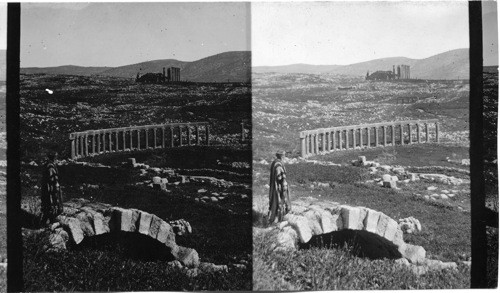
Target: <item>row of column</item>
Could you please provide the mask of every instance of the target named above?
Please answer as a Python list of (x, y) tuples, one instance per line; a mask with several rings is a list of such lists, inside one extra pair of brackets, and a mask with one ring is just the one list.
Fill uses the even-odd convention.
[[(137, 129), (115, 130), (101, 130), (97, 133), (90, 131), (87, 133), (74, 133), (70, 134), (71, 146), (71, 158), (73, 159), (106, 152), (112, 152), (128, 150), (154, 149), (158, 148), (173, 147), (187, 145), (209, 145), (209, 128), (208, 124), (198, 125), (187, 125), (166, 126), (146, 128), (142, 127)], [(148, 134), (151, 130), (153, 131), (152, 142)], [(144, 139), (141, 139), (143, 133), (144, 131)], [(183, 141), (183, 136), (186, 137)], [(194, 134), (194, 141), (192, 138)]]
[[(399, 145), (427, 142), (430, 142), (430, 125), (435, 124), (434, 131), (435, 142), (439, 142), (439, 127), (438, 122), (427, 123), (426, 121), (421, 123), (404, 123), (370, 126), (371, 125), (361, 126), (348, 126), (344, 128), (333, 128), (322, 130), (309, 131), (301, 133), (301, 157), (305, 157), (318, 154), (321, 152), (326, 152), (367, 147), (367, 148), (374, 147), (401, 144)], [(413, 125), (416, 125), (416, 141), (413, 140)], [(421, 124), (424, 124), (425, 139), (422, 141), (423, 134), (421, 130)], [(382, 144), (378, 141), (382, 133)], [(407, 139), (405, 142), (405, 130), (407, 130)], [(396, 129), (399, 129), (399, 136), (396, 135)], [(371, 140), (373, 132), (374, 141)]]

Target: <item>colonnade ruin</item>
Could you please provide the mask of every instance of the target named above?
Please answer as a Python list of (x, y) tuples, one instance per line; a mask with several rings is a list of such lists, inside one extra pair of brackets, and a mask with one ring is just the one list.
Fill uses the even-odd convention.
[(99, 154), (131, 150), (139, 150), (163, 148), (173, 147), (203, 145), (209, 145), (209, 126), (208, 122), (198, 122), (196, 123), (178, 123), (154, 125), (136, 126), (95, 130), (91, 130), (80, 132), (75, 132), (70, 134), (71, 148), (71, 158), (76, 159)]
[(439, 142), (439, 126), (437, 118), (429, 120), (416, 120), (389, 122), (325, 128), (304, 131), (300, 132), (301, 152), (301, 157), (305, 158), (310, 156), (329, 152), (361, 148), (366, 148), (384, 146), (390, 146), (420, 143)]

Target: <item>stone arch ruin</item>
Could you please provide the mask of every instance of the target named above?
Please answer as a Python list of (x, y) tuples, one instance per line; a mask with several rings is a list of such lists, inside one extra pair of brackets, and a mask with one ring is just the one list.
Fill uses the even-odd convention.
[(72, 199), (64, 204), (64, 213), (57, 217), (57, 222), (53, 224), (51, 237), (49, 237), (54, 249), (65, 249), (68, 242), (79, 244), (84, 240), (84, 238), (116, 232), (126, 232), (142, 234), (160, 242), (171, 255), (173, 259), (177, 260), (187, 267), (196, 267), (200, 264), (198, 253), (193, 249), (180, 246), (176, 244), (175, 234), (182, 234), (184, 228), (191, 229), (189, 225), (185, 226), (180, 221), (167, 222), (155, 215), (136, 209), (126, 209), (102, 203), (93, 202), (83, 199)]
[(307, 243), (315, 236), (343, 230), (353, 230), (366, 231), (380, 236), (394, 244), (401, 255), (412, 263), (422, 262), (425, 258), (426, 252), (424, 248), (420, 246), (405, 243), (403, 239), (403, 232), (396, 221), (383, 213), (364, 207), (354, 207), (333, 202), (326, 201), (322, 201), (309, 197), (310, 198), (300, 199), (293, 202), (292, 211), (284, 217), (284, 221), (280, 223), (276, 229), (274, 250), (288, 251), (298, 249), (299, 245)]

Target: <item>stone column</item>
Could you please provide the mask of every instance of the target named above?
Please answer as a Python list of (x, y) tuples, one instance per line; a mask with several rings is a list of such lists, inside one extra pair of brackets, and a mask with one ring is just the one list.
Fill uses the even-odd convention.
[(155, 126), (153, 129), (153, 138), (154, 136), (153, 143), (154, 141), (153, 149), (156, 149), (157, 147), (157, 129)]
[(75, 141), (74, 134), (70, 134), (71, 148), (71, 159), (74, 159), (76, 155), (75, 154), (76, 149), (75, 148)]
[(165, 126), (162, 126), (162, 148), (165, 148), (165, 140), (166, 142), (165, 135), (166, 135)]
[(88, 156), (89, 152), (89, 145), (87, 139), (87, 134), (85, 134), (82, 136), (83, 140), (83, 152), (82, 152), (84, 156)]
[(199, 130), (199, 126), (197, 125), (196, 124), (195, 129), (196, 145), (200, 145), (200, 141)]
[(392, 146), (395, 146), (395, 125), (391, 125), (391, 138)]
[(305, 138), (303, 133), (301, 131), (300, 135), (301, 151), (301, 157), (304, 158), (305, 158), (306, 154), (306, 143)]
[(429, 141), (429, 130), (428, 123), (425, 123), (425, 127), (426, 139), (427, 144)]
[(179, 146), (183, 146), (182, 137), (182, 125), (179, 125)]
[(333, 130), (331, 133), (332, 141), (332, 150), (335, 151), (337, 150), (337, 130)]
[(343, 129), (339, 129), (339, 150), (343, 150), (344, 148), (344, 144), (345, 140), (344, 135), (344, 131)]
[(119, 132), (117, 131), (113, 132), (115, 133), (115, 143), (116, 141), (115, 151), (118, 151), (119, 149), (119, 134), (118, 136)]
[(112, 152), (112, 134), (111, 132), (107, 133), (109, 134), (109, 152)]
[(174, 147), (174, 129), (171, 125), (169, 128), (170, 136), (170, 147)]
[(376, 126), (375, 129), (375, 146), (376, 148), (379, 144), (379, 139), (378, 128), (380, 127)]
[(207, 123), (206, 128), (206, 143), (208, 147), (209, 144), (209, 126)]
[(92, 154), (95, 154), (95, 140), (96, 136), (95, 133), (93, 133), (92, 138)]
[(323, 132), (317, 135), (320, 136), (321, 136), (321, 151), (324, 152), (325, 152), (325, 133)]
[(140, 150), (141, 148), (140, 133), (140, 129), (137, 129), (137, 136), (138, 140), (137, 149)]
[(353, 129), (352, 130), (353, 145), (353, 149), (356, 149), (356, 145), (357, 141), (356, 137), (357, 135), (357, 129), (355, 128)]
[(130, 144), (129, 148), (132, 152), (133, 146), (133, 137), (132, 132), (133, 132), (130, 128), (129, 130), (129, 140)]
[(84, 137), (85, 152), (85, 156), (88, 156), (89, 151), (88, 150), (88, 134), (85, 134)]
[(149, 149), (149, 130), (147, 127), (145, 130), (145, 148), (146, 150)]
[(409, 134), (409, 144), (412, 144), (412, 127), (411, 123), (408, 124)]
[(404, 129), (403, 124), (398, 125), (400, 126), (400, 139), (401, 145), (404, 145)]
[(370, 134), (371, 136), (371, 127), (367, 127), (366, 130), (367, 128), (367, 147), (370, 148), (371, 146), (371, 139)]
[(126, 147), (126, 130), (123, 130), (122, 132), (122, 136), (123, 146), (122, 150), (125, 151)]
[(84, 155), (84, 147), (83, 140), (83, 136), (79, 135), (80, 145), (80, 151), (79, 156), (80, 154), (82, 158)]
[(359, 131), (359, 143), (361, 150), (364, 146), (363, 133), (364, 128), (360, 128)]
[(97, 149), (97, 153), (100, 153), (101, 144), (100, 133), (97, 133), (96, 136), (97, 138), (96, 143)]
[(191, 127), (189, 124), (187, 127), (187, 143), (190, 147), (191, 145)]
[(417, 130), (417, 143), (420, 143), (420, 124), (418, 123), (416, 124)]
[(314, 154), (318, 154), (319, 152), (319, 137), (318, 133), (315, 133), (314, 136), (314, 142), (315, 146), (314, 150)]
[(311, 151), (311, 136), (308, 132), (305, 136), (306, 144), (306, 156), (308, 156)]
[(436, 127), (435, 125), (436, 129), (436, 142), (439, 143), (439, 126), (438, 122), (435, 123)]
[(382, 131), (383, 129), (383, 145), (384, 147), (387, 146), (387, 138), (386, 136), (387, 132), (386, 127), (384, 124)]

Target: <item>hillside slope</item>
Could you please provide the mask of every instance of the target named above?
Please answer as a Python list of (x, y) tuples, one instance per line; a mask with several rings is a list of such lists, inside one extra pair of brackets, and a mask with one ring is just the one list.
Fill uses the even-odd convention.
[(456, 49), (439, 54), (423, 59), (412, 59), (404, 57), (394, 57), (377, 59), (369, 61), (347, 65), (316, 65), (298, 64), (282, 66), (260, 66), (252, 68), (255, 73), (273, 72), (282, 73), (329, 73), (354, 76), (362, 76), (366, 75), (367, 71), (373, 72), (379, 70), (392, 70), (392, 65), (404, 64), (410, 66), (411, 74), (411, 78), (428, 79), (467, 79), (469, 75), (469, 49)]
[(69, 65), (64, 66), (50, 67), (29, 67), (20, 69), (20, 73), (25, 74), (50, 74), (71, 75), (75, 75), (88, 76), (98, 74), (104, 72), (111, 67), (88, 67)]
[(247, 51), (235, 51), (222, 53), (191, 62), (180, 61), (172, 59), (156, 60), (123, 66), (117, 67), (95, 67), (65, 66), (41, 68), (21, 68), (21, 73), (30, 74), (42, 73), (51, 74), (74, 75), (98, 75), (127, 78), (135, 78), (138, 73), (144, 74), (149, 72), (158, 73), (162, 72), (163, 68), (173, 67), (179, 67), (181, 70), (181, 80), (201, 82), (222, 82), (226, 81), (237, 82), (249, 82), (251, 74), (251, 52)]

